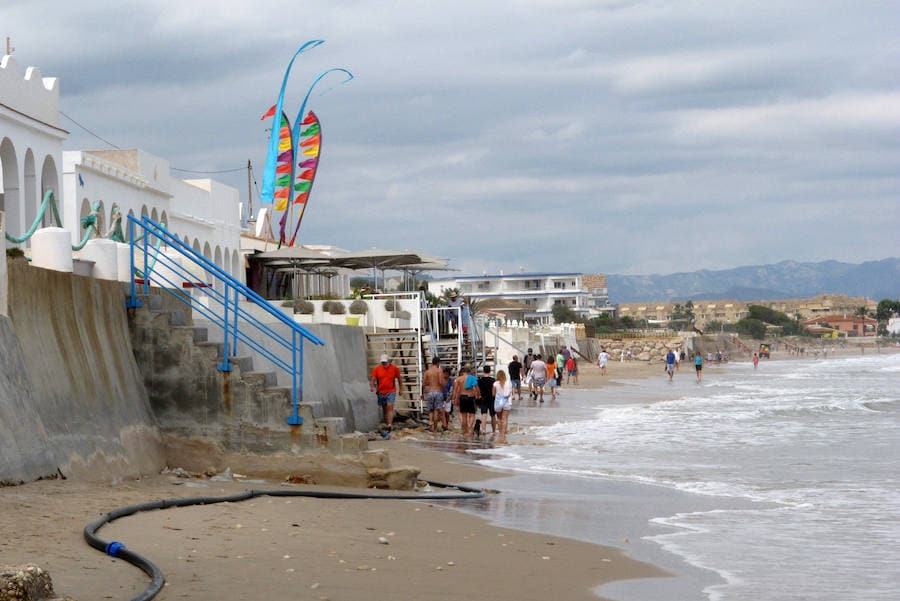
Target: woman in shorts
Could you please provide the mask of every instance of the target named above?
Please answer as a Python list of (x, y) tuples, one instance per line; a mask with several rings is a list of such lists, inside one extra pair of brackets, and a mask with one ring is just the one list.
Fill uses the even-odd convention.
[(468, 367), (463, 367), (460, 371), (460, 375), (454, 380), (454, 404), (459, 408), (461, 428), (465, 437), (470, 439), (473, 434), (477, 409), (477, 401), (480, 397), (480, 393), (477, 378), (471, 374)]
[(508, 423), (508, 418), (511, 407), (511, 399), (512, 389), (511, 384), (507, 379), (506, 373), (502, 370), (499, 370), (493, 387), (495, 399), (494, 400), (494, 408), (497, 415), (499, 428), (499, 437), (498, 442), (505, 443)]

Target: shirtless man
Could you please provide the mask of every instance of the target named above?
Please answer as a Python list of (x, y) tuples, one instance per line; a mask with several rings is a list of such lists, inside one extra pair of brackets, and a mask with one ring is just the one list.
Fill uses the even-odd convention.
[(444, 404), (444, 391), (446, 387), (446, 379), (438, 357), (434, 357), (430, 366), (423, 375), (423, 396), (430, 418), (430, 430), (437, 433), (439, 424), (443, 424)]

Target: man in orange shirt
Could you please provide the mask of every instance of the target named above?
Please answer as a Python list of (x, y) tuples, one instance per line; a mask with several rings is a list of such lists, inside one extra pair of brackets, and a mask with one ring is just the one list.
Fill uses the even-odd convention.
[(394, 404), (397, 392), (401, 384), (401, 376), (398, 367), (392, 364), (389, 356), (383, 353), (380, 358), (380, 364), (373, 368), (370, 381), (370, 390), (376, 392), (379, 406), (383, 407), (384, 422), (388, 428), (385, 438), (389, 437), (392, 424)]

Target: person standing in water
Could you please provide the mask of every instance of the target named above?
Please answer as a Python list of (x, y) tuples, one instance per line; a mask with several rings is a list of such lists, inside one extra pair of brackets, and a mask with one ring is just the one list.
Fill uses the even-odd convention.
[(494, 396), (494, 407), (499, 423), (499, 434), (498, 443), (505, 443), (508, 425), (508, 419), (511, 408), (511, 399), (512, 387), (503, 370), (497, 371), (497, 378), (493, 386)]
[(701, 353), (697, 352), (695, 356), (695, 369), (698, 383), (702, 381), (702, 376), (703, 358)]

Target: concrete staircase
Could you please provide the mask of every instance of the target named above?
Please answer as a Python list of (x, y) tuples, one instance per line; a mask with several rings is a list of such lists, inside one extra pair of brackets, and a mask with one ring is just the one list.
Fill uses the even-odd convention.
[(189, 307), (169, 295), (152, 294), (140, 297), (143, 303), (129, 318), (133, 350), (144, 377), (151, 404), (163, 432), (185, 437), (209, 438), (226, 450), (263, 453), (279, 451), (297, 451), (325, 447), (337, 453), (352, 453), (366, 450), (366, 439), (360, 435), (346, 434), (345, 418), (324, 415), (320, 401), (303, 401), (298, 408), (304, 423), (299, 426), (288, 426), (285, 420), (292, 411), (292, 396), (290, 387), (278, 386), (276, 372), (256, 369), (252, 357), (235, 357), (231, 359), (232, 371), (227, 373), (217, 370), (223, 359), (223, 343), (210, 341), (208, 328), (193, 326)]
[(378, 364), (382, 354), (386, 354), (391, 357), (393, 362), (400, 370), (402, 383), (401, 388), (398, 392), (394, 410), (402, 414), (422, 412), (423, 408), (421, 398), (421, 371), (424, 367), (424, 359), (422, 355), (420, 336), (416, 330), (398, 330), (384, 333), (373, 333), (367, 334), (368, 353), (368, 363), (372, 367)]

